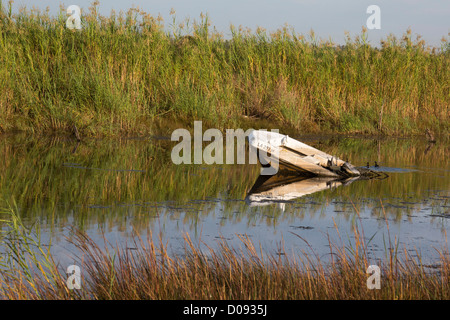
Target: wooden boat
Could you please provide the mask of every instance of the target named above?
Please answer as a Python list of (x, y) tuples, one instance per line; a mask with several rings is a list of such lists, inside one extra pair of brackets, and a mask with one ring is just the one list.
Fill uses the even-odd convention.
[(306, 175), (311, 175), (325, 177), (346, 177), (361, 176), (361, 172), (349, 163), (331, 155), (325, 153), (308, 145), (298, 141), (288, 136), (277, 133), (264, 130), (254, 130), (249, 133), (248, 138), (250, 146), (257, 149), (260, 161), (262, 165), (270, 163), (271, 166), (279, 166), (279, 168), (290, 170)]

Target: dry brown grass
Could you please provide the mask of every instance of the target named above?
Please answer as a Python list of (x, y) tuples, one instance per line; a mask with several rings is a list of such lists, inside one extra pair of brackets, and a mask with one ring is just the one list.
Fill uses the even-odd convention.
[[(197, 245), (185, 234), (185, 251), (183, 255), (172, 255), (164, 245), (156, 246), (149, 236), (146, 241), (137, 235), (126, 245), (119, 247), (106, 243), (106, 250), (82, 232), (76, 231), (71, 241), (78, 247), (81, 257), (79, 262), (82, 272), (82, 289), (69, 291), (66, 284), (66, 276), (53, 261), (48, 253), (43, 253), (48, 268), (28, 252), (28, 264), (18, 262), (13, 270), (2, 268), (0, 272), (0, 296), (5, 299), (38, 299), (161, 300), (287, 300), (402, 299), (450, 299), (450, 264), (448, 252), (443, 249), (434, 270), (430, 271), (422, 264), (421, 259), (412, 257), (406, 247), (400, 255), (394, 242), (389, 244), (385, 260), (375, 263), (381, 268), (381, 288), (371, 290), (366, 286), (369, 275), (365, 272), (370, 264), (368, 248), (365, 243), (363, 231), (355, 227), (353, 246), (330, 243), (331, 261), (323, 262), (313, 251), (296, 255), (286, 253), (282, 247), (277, 255), (266, 255), (261, 248), (257, 248), (247, 236), (240, 236), (241, 244), (238, 248), (230, 247), (224, 239), (216, 250), (203, 243)], [(16, 251), (14, 261), (22, 261)]]

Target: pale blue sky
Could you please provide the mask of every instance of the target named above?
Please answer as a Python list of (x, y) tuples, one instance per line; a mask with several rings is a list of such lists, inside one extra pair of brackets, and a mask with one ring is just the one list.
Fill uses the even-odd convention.
[[(349, 31), (352, 36), (359, 34), (369, 16), (366, 12), (367, 7), (372, 4), (380, 6), (381, 12), (381, 30), (368, 30), (369, 40), (372, 44), (377, 45), (381, 37), (385, 38), (390, 32), (400, 37), (410, 26), (414, 35), (419, 33), (430, 45), (439, 46), (441, 38), (450, 32), (450, 0), (378, 0), (374, 1), (358, 0), (283, 0), (279, 1), (259, 0), (168, 0), (164, 1), (150, 0), (105, 0), (100, 2), (100, 14), (109, 15), (112, 9), (125, 11), (132, 7), (139, 7), (156, 16), (160, 13), (168, 26), (172, 20), (169, 14), (172, 7), (176, 10), (177, 21), (181, 21), (188, 17), (192, 19), (199, 19), (200, 13), (208, 13), (212, 24), (226, 36), (230, 34), (229, 27), (231, 23), (237, 26), (249, 27), (254, 31), (258, 25), (269, 31), (275, 31), (286, 23), (293, 27), (296, 32), (307, 35), (312, 28), (320, 38), (329, 38), (338, 43), (344, 43), (345, 31)], [(57, 14), (61, 2), (66, 7), (73, 4), (77, 5), (86, 11), (92, 2), (91, 0), (15, 0), (14, 5), (15, 10), (24, 4), (30, 9), (33, 5), (43, 10), (48, 6), (52, 14)]]

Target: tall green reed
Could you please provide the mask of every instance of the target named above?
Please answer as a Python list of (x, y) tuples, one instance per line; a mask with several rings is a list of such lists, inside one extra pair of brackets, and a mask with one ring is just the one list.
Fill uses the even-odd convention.
[(15, 203), (7, 207), (2, 207), (0, 213), (5, 219), (0, 220), (0, 247), (2, 248), (0, 258), (0, 299), (45, 299), (60, 298), (64, 297), (68, 298), (72, 295), (67, 289), (62, 275), (50, 252), (51, 243), (45, 245), (41, 242), (42, 238), (38, 224), (28, 227), (23, 224), (22, 220), (19, 216), (19, 209)]
[(366, 41), (367, 30), (352, 39), (349, 35), (344, 46), (317, 39), (312, 31), (308, 37), (297, 33), (287, 26), (271, 33), (259, 28), (256, 32), (231, 26), (231, 38), (227, 39), (211, 25), (208, 17), (202, 15), (199, 21), (177, 21), (174, 14), (169, 31), (160, 17), (155, 17), (139, 9), (103, 16), (98, 13), (97, 1), (82, 16), (84, 30), (77, 32), (65, 29), (64, 7), (58, 17), (52, 17), (47, 13), (23, 10), (16, 14), (10, 13), (4, 5), (0, 11), (0, 88), (3, 93), (0, 99), (0, 131), (22, 130), (33, 132), (70, 131), (74, 123), (84, 135), (110, 135), (143, 132), (149, 132), (148, 122), (158, 118), (191, 120), (200, 118), (214, 126), (237, 124), (243, 118), (265, 118), (279, 125), (289, 126), (303, 132), (314, 131), (394, 134), (407, 133), (422, 133), (425, 128), (431, 128), (438, 134), (448, 134), (449, 78), (449, 62), (448, 39), (443, 38), (441, 50), (429, 47), (420, 37), (413, 39), (409, 29), (400, 40), (391, 35), (376, 47)]

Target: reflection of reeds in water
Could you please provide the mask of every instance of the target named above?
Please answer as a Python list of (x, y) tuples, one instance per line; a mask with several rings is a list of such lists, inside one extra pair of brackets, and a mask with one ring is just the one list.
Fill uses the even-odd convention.
[[(391, 173), (389, 178), (381, 181), (358, 181), (350, 185), (313, 194), (286, 207), (286, 211), (282, 212), (273, 208), (248, 208), (243, 200), (258, 177), (260, 165), (223, 165), (217, 166), (173, 165), (170, 159), (171, 143), (166, 140), (155, 141), (121, 140), (84, 141), (73, 151), (75, 142), (69, 139), (35, 140), (18, 136), (2, 139), (0, 143), (3, 164), (0, 168), (0, 193), (3, 200), (17, 201), (22, 218), (41, 218), (42, 222), (57, 225), (66, 223), (69, 216), (73, 218), (78, 227), (111, 221), (123, 231), (127, 221), (139, 229), (155, 222), (154, 217), (170, 210), (173, 218), (183, 217), (184, 222), (195, 221), (213, 211), (216, 205), (215, 199), (220, 198), (224, 209), (223, 216), (231, 222), (237, 222), (247, 218), (251, 223), (259, 221), (272, 225), (278, 223), (282, 219), (320, 212), (327, 203), (337, 202), (336, 207), (351, 218), (352, 206), (348, 204), (350, 198), (358, 205), (361, 211), (369, 208), (376, 216), (382, 216), (378, 198), (389, 198), (391, 203), (385, 203), (386, 214), (399, 218), (424, 206), (444, 205), (448, 203), (428, 190), (449, 190), (448, 171), (440, 170), (442, 179), (436, 179), (436, 174), (402, 173)], [(379, 149), (376, 140), (345, 139), (338, 142), (311, 143), (325, 152), (349, 159), (355, 165), (364, 164), (368, 159), (377, 161), (382, 165), (388, 162), (406, 166), (417, 165), (421, 168), (446, 168), (448, 149), (445, 144), (437, 144), (425, 154), (426, 142), (421, 143), (411, 140), (387, 140), (382, 142)], [(174, 201), (173, 206), (181, 210), (168, 209), (167, 201)]]
[(399, 39), (391, 35), (383, 40), (378, 48), (367, 42), (367, 29), (353, 38), (348, 36), (345, 46), (338, 46), (330, 41), (317, 39), (312, 31), (310, 35), (301, 35), (286, 26), (271, 33), (259, 28), (254, 32), (232, 26), (229, 40), (210, 26), (207, 17), (201, 17), (199, 21), (177, 21), (168, 33), (161, 19), (139, 9), (131, 9), (125, 14), (100, 15), (97, 4), (83, 12), (84, 29), (78, 33), (65, 29), (65, 8), (57, 18), (43, 12), (22, 10), (17, 14), (11, 14), (5, 3), (0, 9), (0, 35), (2, 39), (0, 73), (5, 81), (0, 82), (0, 131), (22, 130), (35, 133), (57, 131), (71, 132), (75, 123), (82, 136), (97, 135), (118, 135), (129, 132), (152, 132), (148, 125), (156, 118), (179, 119), (201, 119), (216, 126), (239, 123), (240, 119), (264, 118), (283, 127), (289, 126), (306, 131), (324, 132), (405, 133), (423, 133), (424, 128), (429, 127), (439, 135), (448, 134), (448, 115), (449, 41), (444, 37), (441, 50), (427, 46), (423, 39), (413, 37), (410, 29)]
[[(329, 144), (324, 147), (327, 153), (348, 157), (353, 164), (362, 165), (368, 161), (381, 163), (382, 166), (395, 167), (402, 169), (411, 170), (411, 172), (389, 172), (389, 178), (382, 181), (375, 180), (365, 182), (370, 186), (362, 188), (357, 184), (353, 184), (339, 191), (356, 202), (362, 199), (376, 199), (369, 205), (374, 207), (374, 214), (381, 217), (381, 211), (377, 199), (383, 198), (398, 199), (398, 203), (385, 207), (387, 214), (400, 218), (405, 214), (425, 206), (433, 206), (433, 202), (439, 205), (447, 205), (445, 199), (435, 200), (442, 196), (448, 198), (448, 192), (450, 185), (450, 173), (448, 169), (448, 141), (444, 141), (436, 148), (430, 149), (426, 140), (406, 139), (343, 139), (338, 142)], [(408, 202), (406, 206), (404, 202)]]
[[(22, 247), (18, 248), (15, 238), (0, 238), (11, 250), (6, 252), (7, 261), (0, 260), (0, 298), (15, 299), (158, 299), (168, 300), (191, 299), (195, 300), (220, 299), (228, 300), (333, 299), (450, 299), (450, 262), (447, 250), (441, 251), (435, 269), (430, 271), (422, 262), (420, 257), (415, 257), (405, 248), (404, 257), (390, 238), (385, 260), (371, 261), (369, 257), (370, 253), (363, 231), (355, 226), (351, 245), (344, 238), (341, 243), (330, 243), (331, 262), (325, 263), (313, 252), (285, 252), (282, 246), (277, 254), (266, 254), (245, 235), (240, 236), (241, 248), (232, 247), (223, 239), (218, 249), (213, 249), (201, 244), (195, 244), (186, 234), (185, 239), (185, 251), (183, 255), (174, 255), (164, 246), (136, 236), (129, 244), (119, 248), (109, 245), (104, 249), (82, 232), (75, 232), (72, 241), (80, 252), (81, 261), (76, 261), (81, 269), (81, 288), (77, 290), (68, 290), (65, 270), (60, 270), (48, 252), (42, 252), (46, 268), (31, 251), (41, 248), (37, 241), (23, 235), (28, 233), (17, 219), (13, 218), (9, 223), (12, 235), (22, 237)], [(371, 264), (380, 267), (380, 289), (367, 288), (368, 278), (367, 269)], [(36, 248), (28, 245), (37, 244)]]
[[(97, 219), (104, 220), (104, 212), (108, 209), (108, 219), (113, 220), (120, 225), (124, 218), (116, 215), (127, 215), (128, 207), (135, 204), (136, 215), (143, 218), (142, 225), (148, 223), (148, 219), (157, 214), (154, 206), (158, 204), (164, 209), (165, 202), (174, 201), (176, 205), (187, 205), (193, 200), (221, 197), (235, 199), (241, 198), (251, 185), (258, 167), (231, 165), (214, 166), (174, 165), (170, 158), (172, 144), (166, 140), (156, 141), (86, 141), (78, 146), (76, 152), (72, 154), (74, 141), (62, 139), (50, 140), (43, 139), (38, 141), (15, 138), (3, 140), (1, 146), (4, 157), (4, 165), (0, 170), (0, 192), (3, 201), (14, 199), (20, 206), (22, 216), (32, 218), (43, 209), (49, 223), (66, 221), (67, 215), (72, 215), (75, 209), (74, 218), (80, 223)], [(200, 202), (195, 205), (196, 211), (192, 216), (202, 215), (201, 210), (209, 204)], [(100, 207), (108, 207), (100, 213)], [(96, 212), (91, 206), (99, 207)]]

